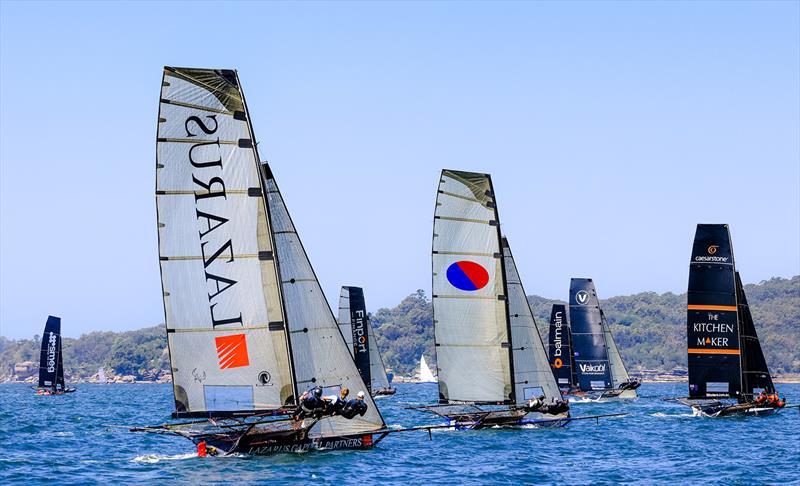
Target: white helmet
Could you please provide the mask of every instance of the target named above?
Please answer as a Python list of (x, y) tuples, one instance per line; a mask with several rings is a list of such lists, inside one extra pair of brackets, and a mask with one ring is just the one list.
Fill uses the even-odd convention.
[(359, 391), (357, 394), (357, 398), (360, 399), (364, 399), (365, 397), (365, 393), (363, 391)]

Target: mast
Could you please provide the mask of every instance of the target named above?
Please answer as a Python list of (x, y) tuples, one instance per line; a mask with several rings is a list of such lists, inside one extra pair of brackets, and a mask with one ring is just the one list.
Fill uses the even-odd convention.
[(499, 219), (491, 179), (488, 174), (443, 170), (438, 188), (434, 220), (432, 252), (432, 295), (440, 403), (456, 402), (504, 404), (514, 404), (515, 398), (511, 327), (509, 317), (505, 269), (500, 244)]
[(606, 341), (600, 313), (599, 302), (592, 279), (584, 278), (571, 278), (569, 302), (570, 310), (570, 323), (572, 331), (574, 353), (579, 385), (581, 390), (585, 391), (610, 389), (612, 386)]
[(508, 297), (509, 319), (511, 323), (512, 351), (515, 393), (515, 404), (520, 405), (526, 405), (530, 399), (543, 397), (551, 401), (562, 398), (557, 383), (548, 363), (547, 355), (532, 312), (507, 239), (503, 236), (501, 243), (505, 265), (506, 284), (508, 291)]
[(740, 332), (740, 342), (741, 350), (743, 394), (748, 401), (762, 390), (768, 393), (775, 393), (775, 388), (756, 331), (738, 271), (735, 272)]
[(688, 289), (687, 322), (687, 343), (690, 398), (741, 398), (742, 382), (737, 294), (736, 290), (734, 257), (728, 224), (698, 224), (691, 254)]
[[(290, 337), (296, 382), (299, 388), (304, 389), (320, 386), (325, 394), (337, 394), (341, 388), (346, 387), (353, 393), (368, 389), (357, 369), (336, 319), (323, 292), (288, 210), (269, 165), (265, 161), (262, 171), (269, 209), (270, 223), (273, 229), (277, 258), (279, 262), (280, 281), (285, 305), (286, 321)], [(309, 437), (328, 437), (367, 433), (385, 427), (385, 422), (370, 394), (366, 394), (367, 413), (349, 420), (339, 416), (327, 417), (320, 420), (309, 433)]]
[(207, 417), (243, 415), (275, 410), (292, 403), (296, 397), (272, 234), (250, 120), (236, 71), (225, 70), (164, 67), (157, 134), (156, 197), (161, 280), (176, 409), (174, 417)]

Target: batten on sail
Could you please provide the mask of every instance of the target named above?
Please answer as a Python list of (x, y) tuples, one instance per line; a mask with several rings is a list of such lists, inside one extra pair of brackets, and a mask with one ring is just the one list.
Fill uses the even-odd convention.
[[(269, 212), (274, 232), (280, 279), (284, 300), (287, 326), (290, 333), (295, 376), (299, 388), (304, 389), (320, 386), (328, 393), (337, 393), (341, 387), (346, 387), (353, 393), (368, 389), (357, 369), (342, 333), (326, 299), (296, 230), (270, 167), (265, 163), (262, 168), (269, 207)], [(349, 419), (340, 416), (326, 417), (319, 421), (309, 433), (309, 437), (323, 437), (340, 436), (371, 432), (384, 427), (385, 423), (371, 396), (367, 393), (365, 399), (368, 408), (365, 415)]]
[(514, 403), (513, 371), (507, 297), (500, 244), (499, 220), (490, 176), (486, 174), (444, 170), (441, 175), (437, 196), (434, 220), (432, 259), (433, 277), (433, 304), (440, 401), (454, 401)]
[(516, 405), (526, 405), (530, 399), (544, 397), (549, 401), (562, 398), (558, 386), (549, 366), (543, 343), (536, 327), (536, 323), (528, 301), (507, 239), (502, 237), (502, 247), (508, 292), (509, 312), (513, 346), (513, 362)]
[(689, 388), (689, 398), (706, 398), (739, 397), (742, 391), (739, 328), (733, 251), (728, 225), (698, 224), (690, 261), (687, 315), (687, 329)]
[(293, 385), (273, 243), (253, 134), (236, 71), (166, 67), (164, 71), (160, 100), (157, 147), (156, 195), (161, 276), (176, 409), (175, 416), (216, 416), (276, 409), (293, 402), (296, 392)]

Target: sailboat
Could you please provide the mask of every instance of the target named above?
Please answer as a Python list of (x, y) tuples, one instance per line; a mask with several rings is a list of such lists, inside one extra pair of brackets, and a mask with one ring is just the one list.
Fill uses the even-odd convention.
[(157, 141), (156, 194), (161, 278), (175, 402), (173, 418), (203, 419), (131, 429), (137, 431), (179, 435), (196, 443), (199, 454), (266, 454), (314, 449), (362, 449), (379, 443), (389, 431), (371, 395), (365, 395), (366, 412), (353, 418), (328, 414), (302, 414), (298, 406), (304, 391), (336, 395), (345, 387), (354, 392), (367, 389), (354, 363), (287, 210), (270, 167), (260, 161), (248, 111), (236, 70), (225, 70), (165, 67), (161, 91)]
[(602, 400), (637, 398), (636, 390), (641, 384), (640, 380), (629, 377), (604, 315), (600, 307), (593, 280), (588, 278), (571, 278), (569, 303), (570, 307), (570, 322), (574, 355), (579, 389), (593, 399)]
[(578, 385), (574, 354), (572, 350), (572, 336), (565, 304), (553, 304), (551, 311), (548, 346), (549, 354), (549, 362), (559, 387), (564, 395), (576, 391)]
[(432, 372), (425, 359), (424, 355), (421, 355), (420, 359), (418, 381), (420, 383), (435, 383), (438, 381)]
[(106, 375), (105, 370), (102, 366), (101, 368), (99, 368), (97, 376), (98, 376), (98, 383), (101, 384), (107, 384), (108, 380)]
[(396, 389), (391, 387), (372, 326), (366, 309), (363, 289), (359, 287), (343, 286), (340, 291), (339, 312), (339, 317), (338, 321), (341, 332), (350, 350), (357, 368), (372, 397), (396, 394)]
[(62, 353), (61, 318), (53, 316), (48, 316), (43, 333), (40, 354), (39, 376), (38, 385), (36, 389), (37, 395), (59, 395), (76, 391), (75, 388), (65, 387), (64, 370)]
[(716, 417), (740, 415), (768, 415), (776, 413), (786, 405), (785, 398), (778, 396), (761, 347), (739, 274), (736, 270), (729, 228), (727, 224), (698, 224), (691, 257), (688, 288), (687, 333), (689, 396), (678, 401), (692, 407), (697, 415)]
[(438, 374), (439, 404), (421, 408), (445, 418), (456, 428), (476, 429), (497, 426), (518, 426), (526, 424), (563, 425), (569, 416), (569, 405), (563, 400), (551, 370), (507, 240), (501, 237), (499, 218), (490, 174), (444, 170), (440, 178), (434, 219), (432, 255), (434, 330)]

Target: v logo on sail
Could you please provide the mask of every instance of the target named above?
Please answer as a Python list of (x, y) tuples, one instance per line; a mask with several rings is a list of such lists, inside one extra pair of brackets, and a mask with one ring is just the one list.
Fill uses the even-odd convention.
[(584, 305), (588, 304), (589, 299), (589, 295), (587, 291), (581, 290), (576, 295), (576, 300), (579, 304)]

